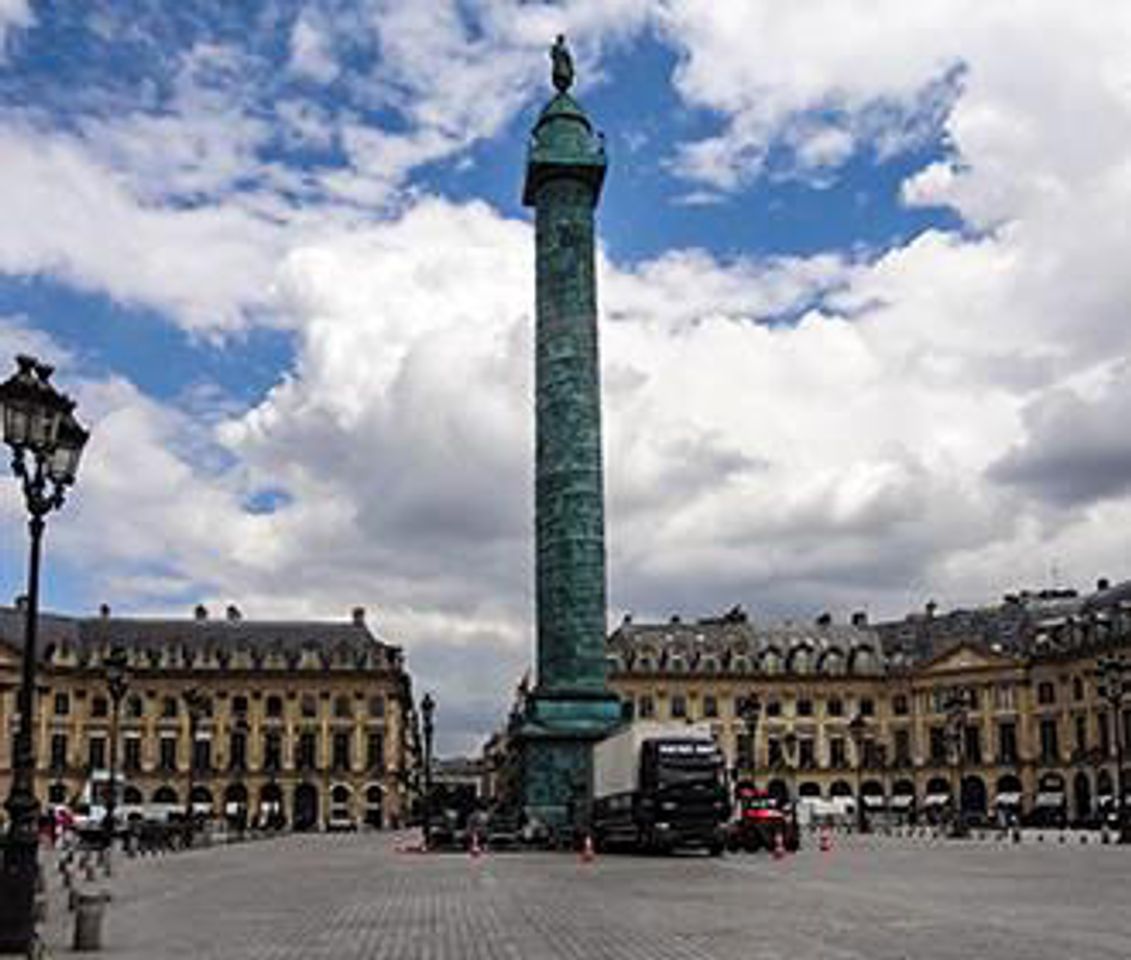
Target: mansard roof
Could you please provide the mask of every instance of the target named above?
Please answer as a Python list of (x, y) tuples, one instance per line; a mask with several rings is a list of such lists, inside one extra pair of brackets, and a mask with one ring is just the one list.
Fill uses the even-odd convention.
[[(40, 659), (45, 660), (61, 649), (68, 648), (87, 653), (106, 651), (120, 644), (132, 652), (163, 652), (174, 649), (190, 656), (207, 653), (246, 651), (250, 654), (294, 656), (308, 650), (353, 658), (364, 657), (369, 660), (378, 653), (388, 666), (400, 666), (401, 649), (378, 640), (361, 618), (341, 621), (257, 620), (237, 618), (217, 619), (196, 617), (160, 618), (105, 616), (77, 618), (42, 612), (39, 617), (37, 651)], [(0, 607), (0, 641), (18, 650), (24, 645), (25, 613), (20, 608)]]

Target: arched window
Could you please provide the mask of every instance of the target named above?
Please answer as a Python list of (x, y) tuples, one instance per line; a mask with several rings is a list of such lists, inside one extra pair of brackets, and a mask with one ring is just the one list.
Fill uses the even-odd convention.
[(334, 705), (334, 716), (338, 719), (348, 719), (352, 717), (352, 704), (349, 697), (345, 695), (340, 695), (335, 698)]
[(266, 704), (266, 717), (274, 719), (283, 717), (283, 702), (280, 696), (274, 694), (267, 697)]
[(381, 695), (374, 695), (369, 700), (369, 714), (371, 718), (383, 718), (385, 715), (385, 698)]

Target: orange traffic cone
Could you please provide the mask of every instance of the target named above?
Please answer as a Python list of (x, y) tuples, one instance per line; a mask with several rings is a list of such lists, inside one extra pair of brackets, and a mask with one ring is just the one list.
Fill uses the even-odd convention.
[(784, 836), (783, 832), (779, 830), (775, 834), (775, 839), (773, 851), (773, 858), (777, 860), (783, 859), (785, 855)]
[(819, 849), (823, 852), (830, 852), (832, 848), (831, 832), (828, 824), (821, 825), (819, 836)]
[(595, 851), (591, 834), (586, 834), (584, 840), (580, 854), (580, 860), (585, 863), (592, 862), (595, 858)]

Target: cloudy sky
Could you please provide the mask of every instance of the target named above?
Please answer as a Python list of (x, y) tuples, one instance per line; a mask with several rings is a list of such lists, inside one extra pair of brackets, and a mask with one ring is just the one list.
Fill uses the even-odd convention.
[[(193, 605), (237, 603), (248, 617), (343, 617), (362, 604), (378, 634), (405, 647), (418, 687), (436, 690), (441, 750), (470, 749), (499, 720), (532, 652), (532, 230), (520, 197), (527, 129), (550, 92), (548, 46), (557, 32), (569, 34), (578, 67), (577, 95), (606, 134), (612, 164), (598, 215), (611, 619), (705, 615), (741, 602), (758, 618), (901, 614), (933, 597), (944, 607), (988, 600), (1007, 590), (1131, 575), (1131, 5), (1101, 0), (813, 0), (578, 0), (558, 4), (495, 0), (294, 0), (64, 3), (0, 0), (0, 358), (28, 349), (50, 359), (94, 432), (77, 490), (49, 528), (45, 604), (56, 611), (188, 614)], [(15, 481), (0, 486), (0, 596), (22, 591), (26, 550)]]

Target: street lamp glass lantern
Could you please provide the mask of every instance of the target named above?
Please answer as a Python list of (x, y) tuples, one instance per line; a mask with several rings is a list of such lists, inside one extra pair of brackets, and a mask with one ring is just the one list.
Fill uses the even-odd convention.
[(90, 433), (82, 427), (68, 409), (57, 429), (55, 445), (49, 461), (48, 472), (53, 482), (67, 487), (74, 483), (82, 453)]
[(55, 445), (60, 424), (74, 404), (55, 390), (48, 380), (53, 368), (27, 356), (18, 356), (17, 361), (18, 371), (0, 385), (0, 408), (3, 412), (3, 431), (5, 443), (16, 450), (29, 449), (36, 452), (49, 452)]

